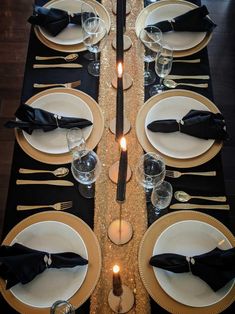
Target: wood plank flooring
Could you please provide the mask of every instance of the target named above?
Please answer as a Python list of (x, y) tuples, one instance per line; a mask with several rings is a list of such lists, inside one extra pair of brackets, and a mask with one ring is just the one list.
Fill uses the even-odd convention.
[[(22, 85), (29, 33), (30, 26), (27, 22), (27, 18), (31, 14), (33, 0), (1, 0), (0, 3), (0, 234), (4, 215), (11, 163), (13, 150), (14, 136), (14, 132), (10, 130), (6, 130), (3, 125), (7, 120), (13, 117), (15, 111), (19, 104)], [(207, 5), (211, 17), (218, 26), (215, 30), (211, 41), (208, 46), (215, 102), (222, 111), (226, 119), (231, 138), (225, 145), (223, 152), (223, 162), (226, 188), (228, 197), (235, 198), (235, 122), (235, 91), (234, 87), (235, 81), (235, 30), (233, 25), (235, 14), (235, 0), (202, 0), (203, 4)]]

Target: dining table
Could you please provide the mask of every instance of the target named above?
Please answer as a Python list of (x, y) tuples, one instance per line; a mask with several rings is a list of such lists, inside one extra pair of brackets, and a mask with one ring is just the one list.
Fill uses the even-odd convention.
[[(152, 206), (146, 200), (144, 190), (137, 181), (135, 171), (137, 160), (150, 148), (140, 136), (141, 115), (137, 118), (139, 110), (145, 115), (144, 106), (150, 99), (149, 92), (150, 86), (144, 86), (144, 66), (143, 51), (139, 47), (138, 38), (136, 34), (136, 19), (145, 6), (144, 0), (132, 0), (131, 13), (127, 15), (125, 35), (128, 35), (132, 42), (131, 48), (124, 53), (124, 71), (132, 77), (132, 86), (124, 92), (124, 111), (131, 124), (131, 131), (126, 135), (128, 154), (128, 163), (132, 171), (132, 176), (126, 186), (126, 199), (122, 206), (122, 218), (129, 222), (133, 229), (133, 236), (127, 244), (117, 245), (111, 242), (107, 234), (110, 223), (119, 217), (120, 204), (116, 201), (116, 185), (109, 177), (109, 169), (119, 158), (119, 145), (109, 127), (110, 121), (116, 117), (116, 90), (111, 83), (116, 71), (116, 53), (112, 45), (116, 32), (116, 17), (112, 11), (111, 0), (98, 1), (105, 9), (110, 20), (110, 27), (106, 45), (100, 55), (100, 77), (90, 76), (87, 70), (89, 62), (85, 57), (87, 51), (83, 49), (78, 52), (79, 56), (75, 62), (81, 64), (82, 68), (64, 68), (34, 69), (33, 64), (41, 62), (35, 60), (35, 56), (49, 56), (64, 55), (77, 52), (58, 51), (42, 42), (33, 25), (31, 28), (20, 104), (30, 103), (31, 98), (50, 93), (71, 93), (69, 88), (35, 89), (33, 83), (44, 84), (63, 83), (81, 80), (80, 84), (72, 95), (82, 95), (95, 106), (90, 108), (99, 118), (99, 126), (94, 123), (97, 133), (90, 147), (97, 153), (101, 161), (102, 171), (95, 185), (95, 197), (90, 199), (83, 198), (78, 190), (78, 183), (70, 171), (65, 179), (72, 182), (74, 186), (32, 185), (17, 185), (16, 180), (47, 180), (56, 179), (51, 173), (19, 174), (20, 168), (54, 171), (58, 167), (71, 168), (71, 154), (64, 154), (62, 158), (57, 154), (55, 158), (39, 152), (23, 141), (20, 133), (16, 130), (16, 135), (8, 194), (3, 227), (2, 240), (14, 237), (17, 226), (28, 226), (33, 222), (55, 219), (61, 222), (79, 218), (78, 224), (85, 223), (94, 235), (93, 241), (99, 248), (96, 256), (92, 256), (97, 264), (96, 272), (90, 280), (94, 281), (78, 302), (75, 299), (76, 313), (107, 314), (113, 312), (108, 303), (108, 296), (112, 286), (112, 267), (116, 264), (120, 265), (122, 282), (133, 291), (135, 302), (129, 313), (145, 314), (150, 313), (234, 313), (235, 287), (233, 286), (226, 296), (214, 304), (198, 308), (193, 306), (181, 305), (154, 286), (155, 292), (146, 286), (151, 283), (144, 282), (145, 272), (140, 266), (141, 251), (146, 245), (146, 232), (158, 234), (158, 220), (153, 219)], [(221, 156), (222, 144), (216, 151), (198, 162), (184, 161), (177, 163), (167, 160), (166, 165), (167, 170), (178, 170), (182, 172), (199, 172), (216, 171), (216, 176), (195, 176), (183, 175), (179, 178), (165, 177), (172, 185), (173, 191), (182, 190), (194, 195), (210, 195), (217, 196), (226, 195)], [(218, 227), (218, 222), (234, 247), (233, 229), (230, 212), (234, 210), (232, 202), (229, 210), (204, 209), (188, 210), (166, 208), (159, 220), (159, 230), (163, 230), (174, 223), (185, 219), (202, 221)], [(180, 86), (170, 91), (166, 89), (159, 97), (166, 95), (193, 95), (198, 94), (214, 102), (208, 52), (206, 45), (190, 55), (176, 57), (176, 59), (201, 59), (198, 64), (174, 62), (170, 74), (193, 75), (209, 75), (208, 88), (197, 88), (190, 86)], [(38, 308), (19, 302), (11, 293), (6, 291), (1, 280), (0, 312), (9, 314), (18, 313), (49, 313), (49, 308)], [(22, 211), (16, 210), (18, 205), (51, 204), (71, 200), (74, 206), (64, 211), (52, 211), (50, 207)], [(203, 200), (196, 200), (192, 202), (199, 205), (215, 203)], [(34, 0), (39, 7), (47, 4), (48, 0)], [(192, 4), (200, 6), (201, 0), (187, 0)], [(48, 64), (56, 64), (59, 60), (50, 60)], [(178, 202), (172, 197), (171, 205)], [(214, 41), (212, 32), (210, 41)], [(149, 66), (154, 70), (154, 63)], [(91, 5), (96, 0), (90, 0)], [(194, 79), (188, 81), (194, 84)], [(205, 83), (202, 79), (198, 83)], [(222, 113), (224, 108), (219, 107)]]

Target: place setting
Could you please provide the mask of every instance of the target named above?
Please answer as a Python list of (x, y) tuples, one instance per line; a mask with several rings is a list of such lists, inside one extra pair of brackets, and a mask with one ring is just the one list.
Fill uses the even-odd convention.
[[(55, 88), (45, 90), (33, 96), (26, 102), (25, 107), (21, 105), (16, 114), (17, 120), (7, 122), (6, 127), (15, 128), (16, 139), (23, 150), (30, 156), (39, 161), (51, 164), (61, 164), (71, 162), (71, 155), (68, 149), (66, 135), (69, 128), (78, 127), (83, 129), (83, 134), (87, 145), (90, 149), (94, 149), (100, 140), (104, 127), (104, 122), (103, 115), (96, 101), (88, 95), (80, 91), (69, 88)], [(36, 117), (36, 120), (32, 119), (30, 117)]]
[[(136, 120), (136, 127), (138, 140), (145, 151), (150, 151), (157, 152), (163, 156), (167, 165), (180, 168), (185, 168), (197, 166), (204, 163), (214, 157), (219, 152), (222, 147), (223, 141), (228, 137), (224, 120), (217, 107), (207, 98), (195, 92), (183, 90), (165, 91), (150, 98), (139, 111)], [(211, 122), (213, 114), (218, 114), (218, 134), (208, 134), (203, 138), (202, 133), (205, 131), (202, 120), (207, 120), (206, 115)], [(196, 116), (195, 121), (199, 122), (198, 126), (193, 127), (194, 123), (192, 119), (190, 123), (190, 131), (185, 131), (187, 115)], [(200, 114), (204, 115), (205, 119), (201, 116), (201, 123), (198, 121)], [(182, 127), (177, 124), (182, 120)], [(205, 128), (209, 128), (209, 124), (205, 124)], [(157, 122), (154, 122), (155, 118)]]
[[(101, 252), (96, 236), (87, 224), (73, 215), (66, 213), (49, 211), (32, 215), (17, 224), (8, 234), (5, 238), (0, 249), (2, 266), (0, 270), (1, 274), (1, 290), (2, 294), (8, 303), (18, 311), (24, 313), (28, 312), (33, 313), (48, 313), (53, 303), (59, 300), (69, 301), (73, 306), (77, 308), (87, 300), (95, 287), (98, 280), (101, 268)], [(7, 265), (11, 265), (9, 270), (6, 274), (6, 269)], [(5, 280), (3, 279), (7, 279), (7, 287)], [(27, 272), (22, 271), (25, 268)]]
[(208, 44), (211, 39), (213, 30), (216, 26), (211, 19), (206, 15), (210, 14), (205, 6), (199, 7), (192, 3), (185, 1), (174, 1), (168, 0), (166, 1), (159, 1), (151, 4), (143, 9), (137, 17), (135, 27), (137, 37), (138, 37), (142, 28), (146, 28), (154, 26), (159, 28), (162, 32), (163, 41), (167, 45), (171, 46), (174, 51), (174, 57), (183, 57), (191, 55), (201, 50)]
[[(145, 287), (150, 295), (158, 304), (171, 313), (209, 313), (219, 313), (225, 309), (233, 302), (234, 286), (233, 262), (234, 258), (234, 239), (233, 235), (221, 222), (210, 216), (199, 212), (182, 210), (182, 211), (168, 214), (160, 218), (153, 223), (147, 231), (143, 238), (140, 246), (138, 259), (140, 275)], [(219, 270), (220, 265), (224, 266)]]
[[(103, 5), (94, 0), (90, 0), (87, 2), (75, 0), (61, 0), (57, 1), (53, 0), (47, 3), (42, 7), (35, 5), (34, 8), (33, 15), (29, 17), (28, 22), (34, 25), (34, 30), (37, 37), (44, 45), (54, 50), (64, 52), (76, 52), (85, 51), (86, 47), (83, 42), (83, 32), (82, 30), (83, 22), (89, 15), (93, 17), (97, 16), (104, 20), (107, 29), (109, 32), (111, 24), (109, 14)], [(85, 4), (86, 9), (84, 12), (82, 8)], [(90, 9), (87, 9), (88, 5)]]

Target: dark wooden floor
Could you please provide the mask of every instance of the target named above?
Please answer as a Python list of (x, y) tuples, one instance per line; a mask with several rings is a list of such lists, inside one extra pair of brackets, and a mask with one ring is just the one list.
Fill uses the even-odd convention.
[[(31, 14), (33, 0), (0, 0), (0, 180), (0, 233), (4, 215), (13, 148), (14, 138), (14, 132), (3, 128), (3, 123), (13, 116), (19, 102), (22, 84), (29, 32), (29, 26), (27, 22), (27, 17)], [(235, 90), (234, 86), (235, 82), (235, 31), (234, 27), (235, 9), (235, 0), (202, 0), (203, 4), (207, 5), (211, 17), (218, 26), (215, 30), (212, 40), (208, 46), (215, 101), (217, 105), (223, 113), (227, 122), (231, 139), (225, 145), (223, 152), (223, 162), (227, 195), (235, 197)]]

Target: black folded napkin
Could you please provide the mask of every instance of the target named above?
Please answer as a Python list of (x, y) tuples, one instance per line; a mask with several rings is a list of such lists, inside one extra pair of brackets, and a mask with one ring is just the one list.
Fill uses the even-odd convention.
[(169, 21), (170, 20), (165, 20), (152, 25), (150, 26), (156, 26), (156, 27), (160, 28), (162, 32), (177, 31), (199, 32), (212, 32), (213, 30), (217, 25), (212, 22), (207, 16), (209, 13), (205, 5), (202, 6), (197, 8), (189, 11), (186, 13), (176, 17)]
[(29, 134), (32, 134), (33, 130), (37, 129), (41, 129), (46, 132), (53, 130), (57, 128), (66, 128), (68, 129), (76, 127), (79, 128), (83, 128), (92, 125), (92, 122), (86, 119), (73, 117), (63, 117), (47, 111), (42, 109), (34, 108), (26, 104), (22, 104), (17, 110), (15, 114), (16, 117), (22, 121), (16, 121), (14, 120), (6, 122), (4, 126), (8, 128), (13, 128), (17, 127), (23, 130)]
[(42, 273), (45, 269), (50, 268), (71, 268), (80, 265), (84, 265), (88, 264), (88, 261), (77, 254), (72, 252), (56, 253), (51, 254), (47, 252), (39, 251), (26, 247), (18, 243), (16, 243), (11, 246), (7, 246), (3, 245), (0, 248), (0, 276), (7, 281), (6, 289), (8, 289), (15, 285), (19, 283), (25, 284), (33, 280), (38, 274)]
[(191, 110), (179, 121), (173, 119), (159, 120), (154, 121), (147, 125), (147, 128), (153, 132), (160, 132), (167, 133), (179, 131), (186, 134), (203, 139), (209, 139), (224, 140), (228, 139), (228, 134), (226, 130), (226, 125), (223, 117), (221, 113), (213, 113), (209, 111), (195, 110)]
[(187, 257), (182, 255), (168, 253), (156, 255), (150, 258), (150, 265), (170, 271), (175, 273), (192, 272), (192, 274), (199, 277), (204, 281), (215, 291), (219, 290), (227, 283), (235, 277), (235, 247), (227, 250), (223, 250), (216, 248), (211, 251), (207, 253), (191, 257)]
[[(45, 28), (52, 36), (56, 36), (57, 35), (65, 28), (66, 28), (69, 23), (74, 24), (81, 25), (81, 13), (76, 13), (70, 14), (64, 10), (53, 8), (47, 9), (49, 8), (42, 7), (35, 5), (34, 8), (33, 15), (29, 17), (28, 22), (34, 25), (38, 25)], [(87, 17), (92, 17), (93, 13), (88, 12), (82, 14), (87, 14)]]

